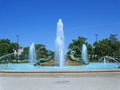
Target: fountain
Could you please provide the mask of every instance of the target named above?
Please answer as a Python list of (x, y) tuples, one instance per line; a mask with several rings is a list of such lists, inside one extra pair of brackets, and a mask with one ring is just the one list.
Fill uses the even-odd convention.
[(113, 62), (117, 62), (118, 64), (119, 60), (119, 59), (109, 56), (105, 56), (101, 57), (98, 61), (99, 62), (104, 62), (104, 64), (108, 63), (112, 61)]
[(85, 44), (83, 44), (82, 47), (82, 58), (86, 65), (87, 63), (88, 65), (89, 61), (87, 52), (87, 48)]
[[(29, 49), (29, 63), (33, 63), (31, 64), (25, 64), (27, 63), (23, 64), (24, 63), (20, 64), (11, 64), (9, 65), (4, 69), (2, 64), (0, 65), (0, 69), (6, 70), (6, 69), (9, 70), (44, 70), (42, 71), (47, 70), (74, 70), (72, 71), (77, 70), (82, 70), (99, 69), (118, 69), (118, 62), (114, 63), (110, 63), (106, 64), (102, 63), (89, 63), (89, 61), (87, 53), (87, 48), (85, 44), (82, 45), (82, 50), (80, 50), (82, 54), (82, 59), (81, 56), (79, 57), (74, 56), (75, 52), (74, 50), (71, 50), (71, 54), (70, 56), (73, 61), (73, 62), (77, 62), (76, 61), (85, 65), (73, 66), (66, 66), (64, 65), (65, 61), (64, 56), (65, 55), (64, 52), (64, 39), (63, 24), (61, 19), (60, 18), (57, 24), (57, 30), (55, 44), (56, 48), (55, 46), (55, 57), (54, 55), (55, 60), (54, 63), (55, 61), (55, 66), (37, 66), (39, 65), (43, 62), (47, 62), (51, 60), (52, 57), (53, 59), (53, 56), (51, 52), (49, 50), (47, 54), (48, 57), (44, 58), (40, 58), (39, 60), (36, 60), (36, 54), (35, 45), (36, 44), (32, 43)], [(39, 50), (45, 47), (41, 47), (37, 50)], [(77, 48), (79, 47), (75, 47), (73, 48)], [(51, 63), (50, 61), (49, 63)]]
[(4, 55), (0, 57), (0, 59), (1, 59), (8, 56), (14, 55), (14, 53), (11, 53)]
[(29, 63), (36, 63), (37, 59), (36, 61), (36, 54), (35, 45), (36, 44), (32, 43), (29, 49)]
[(64, 60), (64, 35), (63, 28), (63, 24), (61, 19), (60, 18), (57, 24), (57, 33), (55, 43), (56, 48), (55, 49), (55, 64), (58, 63), (60, 64), (58, 65), (62, 68), (64, 65), (65, 60), (64, 62), (65, 58)]

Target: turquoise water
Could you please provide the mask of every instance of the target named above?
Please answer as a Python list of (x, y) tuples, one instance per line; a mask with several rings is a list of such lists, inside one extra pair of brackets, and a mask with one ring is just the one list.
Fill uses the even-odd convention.
[(119, 65), (116, 63), (105, 63), (107, 64), (99, 63), (90, 63), (92, 64), (81, 66), (65, 66), (62, 68), (61, 68), (58, 66), (34, 66), (31, 64), (0, 64), (0, 70), (85, 70), (100, 69), (118, 69)]

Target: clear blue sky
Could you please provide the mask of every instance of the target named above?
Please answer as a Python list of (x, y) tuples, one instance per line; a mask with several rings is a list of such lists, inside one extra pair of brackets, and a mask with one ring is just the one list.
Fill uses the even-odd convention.
[(82, 36), (87, 38), (89, 43), (93, 43), (95, 40), (95, 34), (98, 34), (98, 39), (100, 40), (104, 38), (108, 38), (110, 34), (118, 34), (117, 39), (118, 37), (120, 41), (120, 34), (119, 36), (120, 28), (120, 0), (0, 0), (0, 38), (9, 38), (11, 41), (16, 42), (16, 35), (20, 35), (19, 42), (23, 47), (31, 45), (32, 42), (37, 43), (41, 43), (45, 45), (49, 49), (54, 50), (56, 33), (56, 28), (57, 22), (59, 18), (63, 18), (62, 19), (64, 26), (65, 39), (66, 49), (68, 45), (72, 40), (73, 39), (77, 39), (78, 36)]

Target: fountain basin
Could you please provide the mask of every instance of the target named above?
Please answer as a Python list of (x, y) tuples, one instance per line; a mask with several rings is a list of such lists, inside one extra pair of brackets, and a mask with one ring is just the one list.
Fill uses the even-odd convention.
[[(14, 64), (13, 66), (13, 64), (7, 67), (8, 68), (3, 68), (3, 67), (1, 68), (2, 65), (0, 65), (0, 76), (5, 77), (14, 77), (12, 76), (17, 77), (40, 77), (44, 78), (42, 77), (48, 77), (46, 78), (51, 77), (57, 78), (60, 77), (58, 78), (63, 77), (68, 77), (66, 78), (71, 77), (73, 78), (76, 77), (74, 78), (79, 77), (88, 77), (89, 75), (89, 77), (93, 76), (91, 77), (95, 76), (93, 77), (100, 76), (113, 76), (120, 75), (119, 72), (120, 74), (120, 70), (117, 66), (117, 65), (114, 64), (114, 65), (109, 64), (109, 67), (105, 68), (105, 65), (104, 68), (99, 68), (99, 67), (97, 68), (93, 67), (88, 69), (88, 67), (90, 67), (92, 65), (96, 64), (94, 63), (89, 66), (84, 67), (86, 66), (65, 66), (62, 70), (60, 67), (56, 66), (45, 66), (33, 67), (35, 66), (28, 64), (27, 66), (26, 64), (18, 65)], [(100, 65), (101, 67), (101, 64)], [(25, 66), (27, 67), (24, 67)], [(25, 68), (22, 68), (23, 67)]]
[(79, 71), (84, 70), (97, 70), (104, 69), (102, 70), (107, 69), (119, 69), (119, 67), (118, 63), (105, 63), (107, 64), (99, 63), (91, 63), (87, 65), (75, 66), (65, 66), (61, 68), (62, 67), (56, 66), (33, 66), (33, 64), (1, 64), (0, 66), (0, 70), (37, 70), (50, 71), (48, 70), (52, 71), (56, 70), (61, 71), (62, 70), (71, 71), (75, 71), (75, 70)]

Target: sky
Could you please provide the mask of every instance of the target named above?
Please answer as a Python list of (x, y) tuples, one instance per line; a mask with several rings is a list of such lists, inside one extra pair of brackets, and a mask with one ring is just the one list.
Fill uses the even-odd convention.
[(87, 42), (91, 43), (91, 44), (95, 42), (96, 39), (95, 34), (98, 34), (98, 40), (101, 40), (105, 38), (109, 38), (110, 33), (111, 34), (117, 34), (117, 37), (120, 41), (120, 34), (119, 36), (120, 28), (120, 0), (0, 0), (0, 39), (4, 39), (8, 38), (9, 39), (13, 42), (17, 41), (16, 35), (19, 35), (19, 44), (23, 47), (30, 46), (33, 42), (36, 44), (40, 43), (45, 45), (47, 49), (54, 50), (55, 46), (55, 42), (57, 25), (59, 18), (61, 18), (64, 26), (65, 43), (65, 47), (67, 48), (69, 44), (70, 43), (71, 43), (73, 39), (77, 39), (79, 35), (80, 36), (87, 38)]

